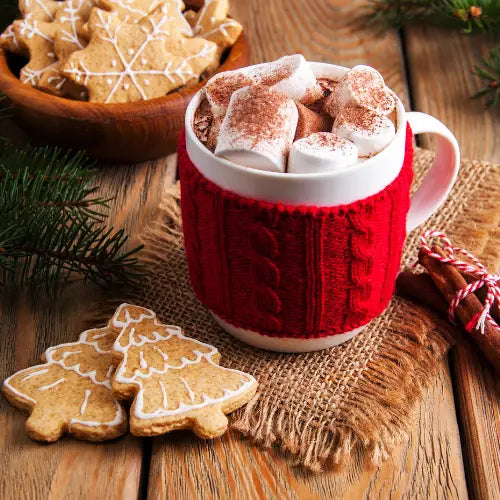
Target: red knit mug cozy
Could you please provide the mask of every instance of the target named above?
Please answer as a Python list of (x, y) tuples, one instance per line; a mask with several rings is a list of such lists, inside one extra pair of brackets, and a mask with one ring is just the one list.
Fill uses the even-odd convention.
[(406, 219), (410, 204), (409, 193), (413, 175), (412, 168), (413, 153), (411, 129), (407, 127), (404, 165), (396, 179), (381, 191), (369, 197), (346, 205), (329, 207), (295, 206), (265, 202), (243, 197), (219, 187), (200, 173), (187, 154), (185, 136), (181, 137), (178, 150), (181, 185), (181, 203), (186, 253), (192, 285), (199, 300), (209, 309), (232, 326), (255, 332), (269, 337), (307, 339), (324, 337), (349, 332), (363, 326), (382, 312), (392, 296), (406, 234)]

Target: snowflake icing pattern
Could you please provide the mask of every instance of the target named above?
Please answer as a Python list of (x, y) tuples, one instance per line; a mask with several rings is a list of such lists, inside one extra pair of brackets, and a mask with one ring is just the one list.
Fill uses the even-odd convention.
[[(173, 20), (163, 15), (157, 18), (152, 16), (136, 24), (123, 23), (112, 14), (98, 10), (94, 10), (88, 25), (92, 34), (91, 41), (87, 48), (72, 54), (65, 65), (63, 72), (75, 82), (88, 88), (90, 101), (123, 102), (140, 99), (144, 100), (165, 95), (170, 91), (184, 85), (191, 79), (198, 76), (191, 67), (190, 61), (199, 58), (208, 58), (215, 48), (206, 44), (198, 53), (185, 57), (173, 55), (167, 52), (165, 45), (170, 36), (168, 23)], [(86, 57), (98, 54), (100, 57)], [(103, 54), (110, 57), (104, 60)], [(103, 43), (108, 48), (103, 49)]]

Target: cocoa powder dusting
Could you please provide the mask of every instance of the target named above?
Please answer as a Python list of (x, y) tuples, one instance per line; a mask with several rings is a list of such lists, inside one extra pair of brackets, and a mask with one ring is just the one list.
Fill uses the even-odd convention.
[(216, 103), (224, 107), (228, 105), (231, 97), (234, 92), (239, 89), (252, 84), (253, 83), (251, 79), (242, 73), (223, 75), (215, 80), (215, 85), (210, 87), (210, 96)]
[(382, 117), (372, 112), (360, 107), (352, 106), (348, 106), (343, 109), (341, 114), (337, 118), (338, 121), (352, 124), (357, 128), (365, 131), (369, 134), (374, 134), (381, 127), (382, 121)]
[(281, 66), (269, 73), (260, 73), (261, 80), (260, 78), (260, 84), (265, 85), (270, 87), (291, 76), (293, 72), (291, 66)]
[(381, 77), (377, 78), (372, 72), (364, 71), (359, 71), (348, 74), (351, 78), (350, 84), (352, 93), (361, 97), (362, 102), (369, 103), (372, 109), (381, 111), (390, 110), (393, 106), (393, 100), (387, 91), (384, 83)]
[(249, 87), (244, 99), (239, 99), (233, 100), (231, 104), (232, 110), (229, 119), (229, 128), (254, 138), (255, 143), (263, 139), (270, 140), (280, 138), (283, 127), (284, 112), (283, 108), (287, 105), (290, 100), (287, 96), (264, 85), (255, 85)]
[(337, 135), (329, 132), (320, 132), (312, 135), (307, 138), (303, 139), (301, 143), (303, 149), (307, 149), (316, 150), (321, 149), (335, 151), (333, 150), (345, 149), (348, 141)]

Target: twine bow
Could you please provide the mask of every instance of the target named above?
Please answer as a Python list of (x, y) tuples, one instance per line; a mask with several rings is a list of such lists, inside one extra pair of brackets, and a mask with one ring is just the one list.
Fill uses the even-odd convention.
[[(475, 329), (484, 334), (486, 322), (495, 328), (500, 329), (496, 322), (491, 316), (490, 311), (496, 301), (500, 301), (500, 287), (497, 282), (500, 280), (500, 274), (489, 274), (485, 267), (474, 255), (462, 248), (453, 246), (444, 233), (432, 230), (427, 230), (420, 238), (423, 251), (433, 258), (443, 263), (451, 264), (459, 270), (472, 276), (477, 279), (460, 290), (459, 290), (449, 307), (448, 313), (450, 321), (454, 322), (456, 309), (462, 300), (484, 286), (487, 290), (484, 308), (478, 313), (472, 317), (465, 327), (469, 333)], [(447, 253), (447, 257), (441, 255), (437, 253), (433, 252), (428, 241), (431, 238), (439, 238), (443, 243), (443, 250)], [(456, 257), (460, 254), (466, 256), (470, 262), (465, 262)]]

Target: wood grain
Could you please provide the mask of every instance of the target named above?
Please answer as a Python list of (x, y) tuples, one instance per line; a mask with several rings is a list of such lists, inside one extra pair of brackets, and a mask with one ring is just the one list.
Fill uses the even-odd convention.
[[(24, 430), (25, 417), (1, 398), (0, 403), (0, 498), (7, 500), (23, 498), (34, 499), (137, 498), (140, 492), (144, 442), (131, 436), (111, 442), (99, 444), (85, 443), (67, 437), (52, 445), (37, 444), (29, 439)], [(88, 326), (86, 317), (94, 312), (100, 302), (108, 297), (103, 291), (81, 283), (74, 283), (55, 300), (42, 294), (32, 297), (19, 290), (4, 290), (0, 296), (0, 380), (16, 371), (38, 362), (41, 354), (48, 346), (75, 340), (80, 332)], [(137, 235), (154, 215), (165, 186), (171, 183), (175, 174), (175, 156), (160, 161), (116, 168), (102, 168), (99, 182), (103, 196), (115, 196), (112, 212), (113, 223), (117, 226), (126, 227), (133, 236), (130, 245), (138, 244)]]
[(264, 451), (247, 443), (237, 433), (229, 433), (222, 438), (213, 442), (205, 442), (198, 440), (188, 433), (178, 433), (154, 439), (148, 494), (148, 499), (157, 500), (165, 498), (216, 499), (238, 498), (242, 499), (265, 498), (295, 499), (392, 498), (466, 498), (467, 494), (457, 428), (453, 420), (446, 417), (454, 413), (451, 383), (443, 363), (440, 375), (424, 394), (423, 401), (416, 411), (415, 424), (409, 438), (396, 452), (393, 458), (373, 471), (364, 466), (362, 454), (358, 452), (342, 471), (319, 474), (308, 473), (287, 461), (275, 450)]
[[(471, 97), (482, 85), (480, 80), (472, 74), (474, 66), (500, 39), (488, 39), (484, 36), (467, 36), (462, 34), (427, 26), (413, 26), (406, 30), (406, 47), (412, 96), (415, 110), (431, 114), (445, 123), (455, 135), (459, 143), (462, 157), (500, 163), (500, 139), (498, 135), (500, 124), (500, 115), (497, 110), (485, 110), (484, 101), (471, 99)], [(424, 138), (423, 147), (429, 144), (428, 138)]]
[[(214, 442), (201, 442), (188, 433), (177, 433), (152, 440), (138, 440), (130, 437), (102, 445), (87, 444), (67, 439), (49, 446), (32, 443), (23, 432), (24, 418), (0, 399), (0, 498), (7, 500), (21, 498), (135, 498), (145, 491), (152, 498), (466, 498), (467, 494), (459, 434), (448, 367), (445, 362), (417, 408), (410, 436), (396, 451), (393, 459), (373, 470), (366, 470), (359, 452), (341, 472), (313, 475), (293, 466), (275, 450), (263, 451), (231, 433)], [(269, 60), (288, 53), (301, 52), (309, 59), (348, 65), (367, 63), (379, 68), (389, 84), (409, 104), (401, 42), (394, 32), (381, 37), (368, 30), (359, 10), (366, 2), (345, 0), (319, 0), (312, 5), (304, 0), (245, 0), (232, 3), (232, 15), (244, 24), (251, 42), (254, 62)], [(95, 289), (76, 284), (55, 302), (41, 297), (31, 300), (24, 293), (5, 291), (0, 297), (0, 376), (5, 376), (38, 360), (39, 354), (51, 344), (75, 338), (85, 323), (84, 317), (103, 296)], [(435, 114), (448, 124), (459, 137), (466, 155), (500, 161), (494, 130), (498, 123), (492, 115), (457, 106), (461, 93), (452, 73), (429, 79), (434, 68), (419, 51), (428, 56), (439, 54), (447, 68), (453, 65), (446, 44), (462, 48), (462, 40), (430, 38), (435, 32), (422, 28), (418, 40), (410, 30), (406, 36), (409, 65), (415, 108)], [(455, 389), (462, 422), (460, 428), (466, 454), (469, 492), (477, 498), (498, 498), (498, 478), (499, 462), (494, 433), (499, 431), (498, 384), (468, 350), (457, 350), (452, 358), (453, 367), (472, 366), (457, 373)], [(164, 161), (102, 169), (101, 183), (104, 192), (117, 195), (111, 212), (115, 226), (126, 225), (133, 236), (131, 244), (138, 243), (138, 234), (154, 216), (161, 193), (173, 176), (174, 161), (171, 157)], [(472, 87), (469, 64), (464, 63), (459, 72), (467, 88)], [(437, 78), (446, 83), (436, 90)], [(456, 98), (446, 95), (447, 85)], [(480, 46), (466, 49), (472, 51), (483, 50)], [(473, 135), (467, 135), (469, 121)], [(149, 477), (143, 477), (149, 465)]]
[[(463, 157), (479, 159), (500, 163), (500, 142), (498, 136), (500, 117), (498, 110), (484, 110), (484, 103), (469, 98), (481, 85), (480, 80), (471, 73), (471, 67), (499, 41), (481, 36), (466, 36), (429, 27), (415, 26), (406, 31), (408, 62), (411, 77), (413, 101), (415, 109), (433, 114), (445, 123), (457, 137)], [(500, 498), (500, 383), (487, 362), (472, 344), (468, 342), (456, 347), (451, 354), (451, 361), (454, 389), (457, 405), (469, 492), (472, 498), (481, 499)], [(426, 137), (424, 144), (430, 144)]]

